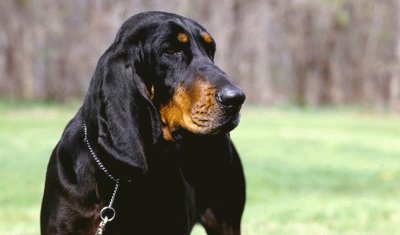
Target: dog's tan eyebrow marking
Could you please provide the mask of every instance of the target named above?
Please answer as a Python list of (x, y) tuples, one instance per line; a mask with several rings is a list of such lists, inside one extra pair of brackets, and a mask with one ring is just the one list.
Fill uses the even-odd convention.
[(206, 32), (202, 32), (201, 35), (202, 39), (207, 43), (210, 44), (212, 41), (212, 37), (207, 33)]
[(178, 41), (182, 43), (187, 43), (189, 39), (187, 35), (188, 34), (182, 33), (178, 33), (177, 36)]

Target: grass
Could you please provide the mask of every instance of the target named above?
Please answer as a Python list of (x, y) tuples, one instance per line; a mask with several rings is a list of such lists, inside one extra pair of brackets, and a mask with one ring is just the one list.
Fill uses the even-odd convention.
[[(282, 108), (269, 109), (252, 107), (242, 111), (242, 123), (231, 135), (243, 159), (247, 180), (248, 198), (243, 220), (243, 235), (284, 234), (396, 234), (400, 225), (400, 117), (395, 115), (354, 112), (347, 110), (330, 110)], [(75, 113), (77, 105), (63, 105), (36, 103), (0, 102), (0, 234), (39, 234), (39, 212), (45, 171), (49, 155), (59, 138), (66, 123)], [(197, 235), (205, 234), (200, 227), (196, 227), (193, 233)]]

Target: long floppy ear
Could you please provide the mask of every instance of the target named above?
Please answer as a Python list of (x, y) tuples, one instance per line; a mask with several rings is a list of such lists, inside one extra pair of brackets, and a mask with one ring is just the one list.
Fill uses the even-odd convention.
[(138, 168), (143, 172), (147, 172), (147, 167), (146, 156), (150, 150), (150, 146), (154, 146), (161, 136), (161, 128), (158, 112), (151, 102), (149, 93), (146, 87), (144, 79), (138, 75), (135, 68), (136, 60), (138, 56), (132, 53), (137, 53), (137, 49), (124, 49), (121, 42), (117, 41), (104, 53), (100, 60), (92, 79), (83, 109), (84, 117), (85, 121), (90, 123), (87, 128), (97, 129), (97, 142), (101, 151), (123, 165)]

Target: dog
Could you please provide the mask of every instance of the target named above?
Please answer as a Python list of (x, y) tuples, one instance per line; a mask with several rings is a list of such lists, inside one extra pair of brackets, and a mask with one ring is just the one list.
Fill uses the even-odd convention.
[(100, 234), (181, 235), (190, 234), (195, 223), (202, 223), (208, 235), (239, 235), (242, 215), (245, 203), (245, 180), (241, 162), (229, 135), (230, 131), (238, 125), (240, 117), (239, 111), (245, 99), (245, 93), (232, 82), (228, 75), (214, 64), (216, 45), (211, 35), (200, 25), (192, 20), (175, 14), (162, 12), (144, 12), (129, 18), (120, 28), (113, 43), (100, 58), (81, 108), (67, 125), (49, 160), (41, 209), (41, 234)]

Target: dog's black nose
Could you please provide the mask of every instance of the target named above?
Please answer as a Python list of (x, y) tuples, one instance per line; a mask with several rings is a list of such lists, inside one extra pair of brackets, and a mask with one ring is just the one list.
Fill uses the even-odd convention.
[(235, 86), (225, 86), (217, 92), (216, 97), (217, 101), (223, 106), (227, 108), (233, 108), (242, 105), (246, 97), (243, 91), (239, 88)]

